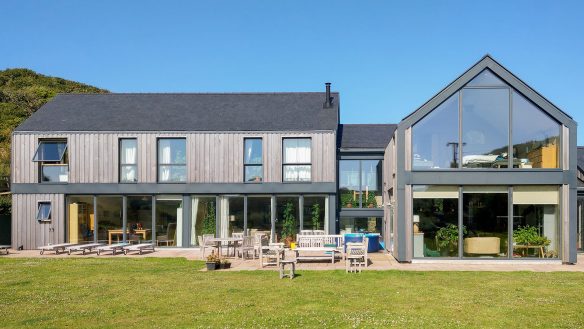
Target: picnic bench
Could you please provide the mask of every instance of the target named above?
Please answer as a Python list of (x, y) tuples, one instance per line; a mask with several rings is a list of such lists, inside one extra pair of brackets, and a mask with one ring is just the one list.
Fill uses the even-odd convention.
[(154, 244), (152, 243), (141, 243), (143, 244), (128, 245), (130, 246), (123, 247), (123, 251), (126, 256), (130, 251), (138, 251), (141, 256), (144, 250), (149, 250), (153, 252), (155, 251)]
[(92, 252), (91, 251), (96, 248), (105, 245), (102, 243), (87, 243), (89, 244), (84, 244), (69, 246), (71, 247), (66, 247), (65, 250), (70, 256), (72, 252), (77, 251), (82, 251), (82, 254), (85, 255), (86, 251)]
[(44, 246), (39, 247), (40, 251), (40, 255), (43, 255), (45, 251), (54, 251), (56, 255), (57, 254), (62, 251), (63, 253), (65, 250), (65, 248), (75, 245), (74, 243), (64, 243), (60, 244), (51, 244)]
[(344, 239), (342, 235), (297, 235), (297, 247), (293, 251), (295, 252), (297, 261), (308, 260), (331, 260), (331, 263), (334, 263), (338, 252), (341, 256), (341, 258), (344, 258), (344, 249), (343, 245)]
[(11, 246), (9, 245), (0, 245), (0, 251), (2, 251), (3, 250), (7, 256), (9, 253), (9, 248), (11, 248)]
[(124, 247), (126, 247), (130, 245), (129, 243), (117, 243), (119, 244), (115, 244), (102, 246), (96, 248), (98, 257), (100, 255), (102, 251), (112, 251), (112, 255), (114, 255), (119, 251), (123, 251)]

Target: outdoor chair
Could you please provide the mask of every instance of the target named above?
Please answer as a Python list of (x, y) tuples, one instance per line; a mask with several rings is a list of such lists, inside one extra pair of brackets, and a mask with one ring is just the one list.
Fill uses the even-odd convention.
[(368, 242), (365, 236), (362, 243), (347, 243), (346, 258), (346, 272), (361, 272), (362, 268), (367, 266), (368, 262), (367, 251)]
[(250, 250), (252, 254), (252, 258), (255, 259), (256, 258), (256, 254), (255, 241), (254, 237), (249, 236), (245, 236), (239, 249), (239, 253), (240, 253), (242, 259), (245, 259), (245, 255), (247, 251), (249, 257), (249, 255)]
[(205, 234), (203, 235), (198, 237), (199, 246), (202, 254), (202, 257), (204, 260), (205, 256), (205, 249), (209, 248), (213, 250), (214, 249), (216, 248), (216, 244), (211, 240), (215, 237), (214, 236), (213, 234)]

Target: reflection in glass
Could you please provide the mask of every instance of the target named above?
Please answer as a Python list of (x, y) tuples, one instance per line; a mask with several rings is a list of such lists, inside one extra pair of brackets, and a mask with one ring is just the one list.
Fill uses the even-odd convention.
[(129, 183), (133, 182), (137, 182), (137, 139), (120, 139), (120, 182)]
[(481, 86), (508, 86), (492, 72), (488, 69), (485, 69), (469, 82), (466, 86), (474, 86), (472, 87)]
[(413, 255), (415, 258), (424, 257), (456, 257), (460, 254), (458, 252), (459, 240), (458, 211), (458, 187), (454, 186), (413, 186)]
[(285, 138), (283, 141), (283, 181), (300, 181), (307, 182), (311, 181), (311, 138)]
[(162, 138), (158, 140), (158, 178), (160, 182), (186, 182), (186, 140), (183, 138)]
[(559, 139), (561, 127), (560, 124), (517, 92), (513, 92), (513, 144), (514, 162), (518, 162), (518, 167), (523, 168), (559, 168)]
[(340, 202), (342, 208), (356, 208), (360, 207), (360, 160), (339, 160), (339, 180)]
[(247, 217), (247, 223), (248, 235), (254, 236), (256, 232), (264, 232), (267, 236), (271, 236), (271, 197), (267, 196), (255, 197), (257, 196), (249, 196), (247, 199), (248, 212)]
[(279, 241), (283, 241), (287, 238), (295, 239), (299, 229), (299, 198), (295, 196), (289, 197), (276, 197), (276, 209), (277, 207), (275, 229)]
[(304, 199), (303, 222), (303, 230), (326, 230), (326, 225), (328, 217), (326, 203), (327, 205), (327, 197), (323, 196), (305, 196)]
[(526, 257), (539, 258), (558, 258), (561, 246), (560, 239), (559, 206), (559, 188), (556, 186), (521, 186), (513, 188), (513, 211), (514, 215), (513, 226), (513, 257), (518, 258)]
[(413, 155), (412, 168), (416, 170), (454, 168), (458, 168), (458, 154), (459, 136), (458, 131), (459, 124), (458, 115), (459, 111), (458, 106), (458, 93), (456, 93), (421, 120), (412, 127), (412, 157)]
[(244, 198), (239, 196), (226, 196), (221, 198), (221, 202), (220, 227), (220, 237), (231, 237), (233, 233), (244, 233)]
[(96, 198), (97, 202), (98, 236), (98, 241), (101, 242), (110, 244), (124, 242), (123, 237), (124, 232), (123, 225), (123, 202), (121, 196), (99, 196)]
[(182, 247), (182, 227), (183, 219), (182, 196), (176, 195), (178, 196), (161, 196), (156, 198), (156, 241), (158, 246), (173, 246)]
[(68, 208), (67, 214), (68, 218), (68, 238), (67, 242), (72, 243), (90, 243), (94, 241), (95, 227), (95, 223), (93, 199), (93, 196), (70, 196), (67, 198)]
[(463, 137), (462, 144), (463, 154), (462, 165), (466, 168), (508, 168), (509, 118), (509, 89), (504, 89), (464, 89), (462, 93), (462, 131)]
[(382, 160), (361, 160), (361, 182), (362, 204), (362, 208), (377, 208), (382, 206), (381, 180), (382, 164)]
[(465, 257), (502, 257), (507, 256), (508, 244), (508, 193), (506, 187), (486, 187), (465, 187), (463, 190), (463, 226), (464, 231), (463, 248)]
[(262, 151), (262, 138), (246, 138), (244, 141), (244, 166), (245, 182), (259, 182), (263, 181)]
[(148, 196), (127, 196), (127, 238), (129, 243), (139, 243), (152, 242), (152, 197)]
[(199, 238), (206, 234), (209, 234), (220, 237), (216, 233), (216, 219), (217, 215), (216, 198), (215, 196), (197, 196), (192, 198), (192, 217), (191, 240), (191, 245), (199, 245)]
[(49, 164), (43, 163), (41, 167), (42, 173), (42, 182), (53, 183), (61, 183), (68, 182), (68, 171), (69, 167), (65, 164)]
[(353, 233), (357, 232), (362, 233), (382, 233), (382, 217), (340, 217), (340, 228), (341, 234), (348, 233)]

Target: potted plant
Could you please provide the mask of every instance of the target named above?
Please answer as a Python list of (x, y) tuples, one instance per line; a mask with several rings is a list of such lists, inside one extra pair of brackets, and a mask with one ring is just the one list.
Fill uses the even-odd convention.
[(220, 269), (229, 269), (231, 265), (231, 263), (228, 259), (224, 258), (220, 260)]
[(532, 246), (542, 246), (546, 247), (550, 245), (551, 241), (545, 236), (540, 235), (537, 228), (533, 226), (527, 225), (521, 226), (514, 230), (513, 235), (514, 244), (515, 243), (519, 245)]
[(206, 205), (206, 213), (203, 218), (202, 229), (202, 234), (213, 234), (213, 236), (216, 232), (216, 214), (215, 203), (213, 202), (207, 202)]
[(219, 267), (220, 261), (220, 259), (218, 255), (213, 251), (210, 255), (207, 256), (206, 265), (207, 270), (210, 271), (215, 270)]
[(366, 203), (368, 208), (376, 208), (377, 206), (376, 196), (375, 192), (371, 192), (370, 190), (366, 199)]
[(343, 208), (353, 208), (353, 199), (351, 194), (349, 193), (345, 193), (341, 195), (341, 204)]
[[(448, 256), (451, 253), (455, 252), (458, 246), (458, 235), (459, 233), (458, 226), (453, 224), (449, 224), (446, 226), (441, 228), (436, 232), (436, 236), (437, 246), (440, 250), (445, 250)], [(466, 227), (463, 226), (463, 235), (467, 233)]]
[(293, 238), (296, 233), (295, 225), (294, 206), (293, 202), (287, 202), (284, 207), (283, 214), (283, 220), (282, 227), (281, 238), (287, 247), (289, 247), (291, 242), (295, 239)]
[(320, 230), (320, 212), (321, 214), (320, 204), (316, 203), (314, 204), (313, 205), (311, 210), (312, 220), (312, 224), (313, 230)]

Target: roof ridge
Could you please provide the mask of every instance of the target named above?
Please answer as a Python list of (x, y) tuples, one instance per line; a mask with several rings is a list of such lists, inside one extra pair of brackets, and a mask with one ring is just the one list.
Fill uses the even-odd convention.
[[(325, 92), (312, 91), (310, 92), (122, 92), (100, 93), (91, 93), (87, 92), (81, 93), (57, 93), (57, 95), (62, 95), (66, 96), (75, 95), (98, 95), (102, 96), (125, 95), (271, 95), (294, 94), (325, 94)], [(339, 91), (331, 91), (332, 94), (339, 94)]]

